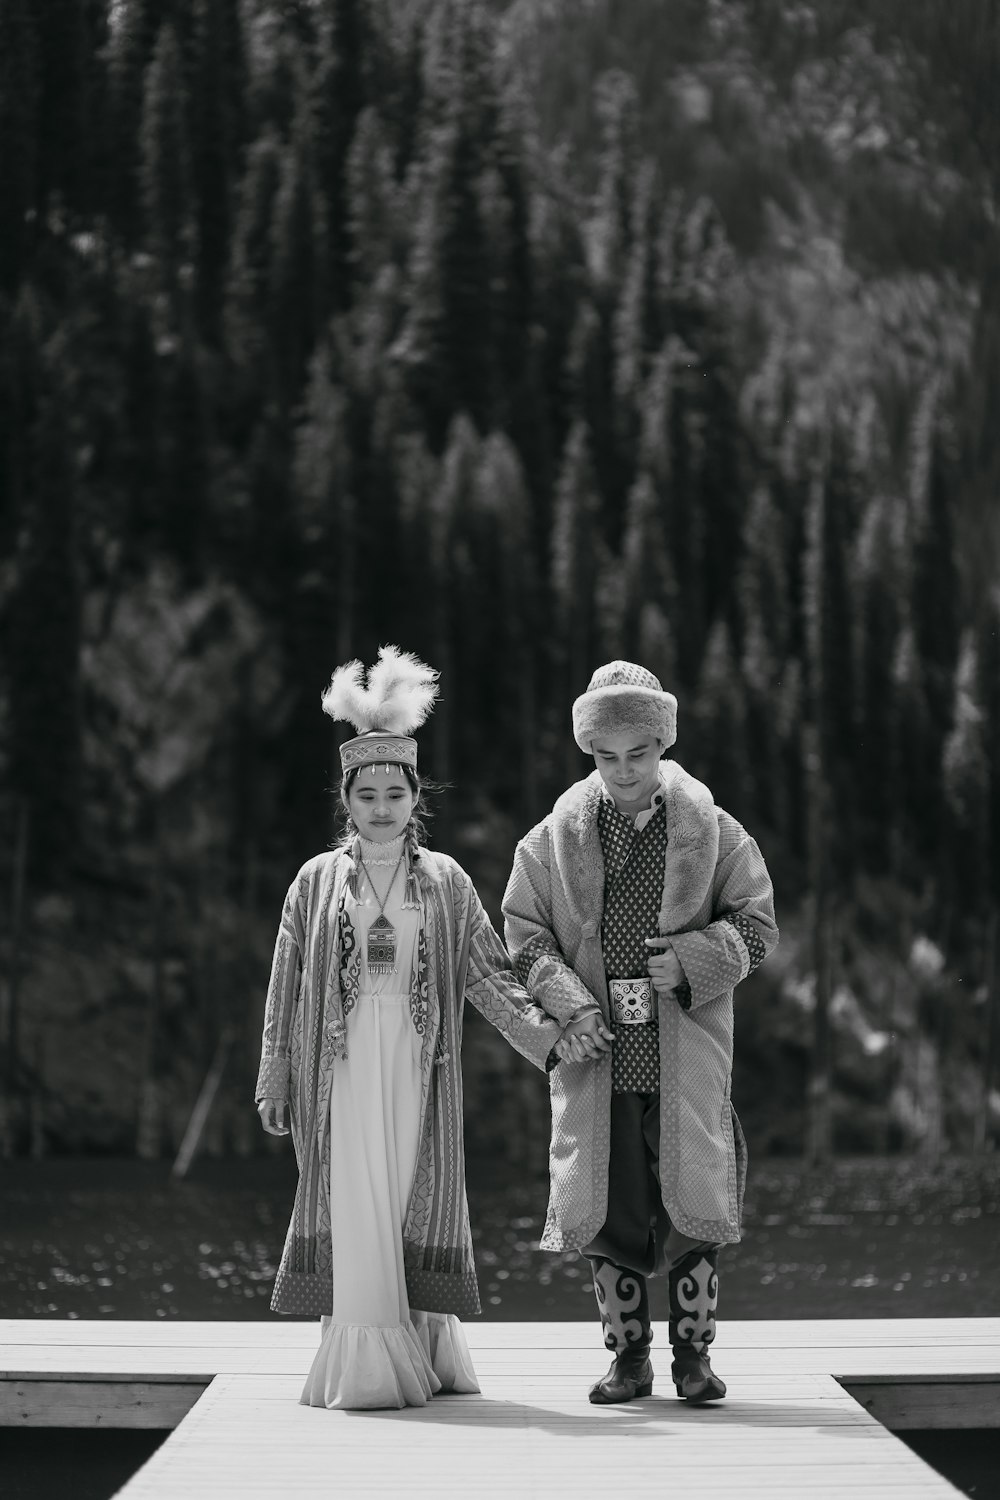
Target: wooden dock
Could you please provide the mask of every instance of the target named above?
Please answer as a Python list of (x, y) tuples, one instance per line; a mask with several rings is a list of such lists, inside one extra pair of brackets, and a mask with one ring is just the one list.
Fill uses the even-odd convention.
[(741, 1322), (722, 1323), (714, 1363), (729, 1384), (729, 1399), (715, 1406), (693, 1410), (672, 1393), (665, 1325), (655, 1325), (654, 1362), (659, 1372), (653, 1398), (620, 1407), (591, 1407), (587, 1387), (607, 1364), (596, 1324), (469, 1322), (468, 1336), (483, 1389), (481, 1396), (438, 1397), (425, 1409), (396, 1412), (328, 1412), (298, 1406), (298, 1396), (318, 1338), (318, 1324), (295, 1322), (229, 1323), (0, 1320), (0, 1425), (174, 1427), (173, 1434), (119, 1493), (122, 1500), (246, 1500), (283, 1495), (337, 1497), (514, 1497), (518, 1500), (607, 1500), (623, 1490), (639, 1495), (692, 1494), (703, 1500), (753, 1500), (758, 1497), (817, 1500), (943, 1500), (959, 1493), (896, 1438), (890, 1428), (1000, 1427), (1000, 1318)]

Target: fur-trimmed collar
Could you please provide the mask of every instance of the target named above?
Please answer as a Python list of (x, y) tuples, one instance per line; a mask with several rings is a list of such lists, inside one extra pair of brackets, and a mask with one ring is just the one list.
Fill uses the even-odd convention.
[[(701, 909), (712, 884), (718, 856), (719, 838), (718, 818), (711, 791), (672, 760), (662, 766), (661, 782), (665, 795), (668, 840), (659, 923), (661, 935), (687, 930)], [(597, 770), (559, 796), (550, 815), (555, 862), (567, 900), (585, 936), (594, 936), (599, 929), (604, 899), (604, 866), (597, 821), (603, 783)]]

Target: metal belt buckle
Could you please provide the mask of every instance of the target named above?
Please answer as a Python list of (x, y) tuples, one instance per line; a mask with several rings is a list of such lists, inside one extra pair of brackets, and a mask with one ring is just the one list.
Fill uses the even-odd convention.
[(610, 979), (609, 984), (610, 999), (613, 1018), (618, 1024), (640, 1024), (652, 1022), (655, 1017), (655, 1003), (651, 978), (646, 977), (633, 979)]

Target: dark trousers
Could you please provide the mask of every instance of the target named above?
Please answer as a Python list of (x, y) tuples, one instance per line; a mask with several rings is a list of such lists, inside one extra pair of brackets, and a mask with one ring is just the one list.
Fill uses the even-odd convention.
[(603, 1259), (645, 1277), (670, 1269), (692, 1250), (713, 1248), (714, 1242), (697, 1240), (683, 1234), (672, 1224), (662, 1201), (658, 1167), (660, 1132), (658, 1093), (614, 1093), (612, 1097), (607, 1217), (604, 1224), (582, 1253), (590, 1259)]

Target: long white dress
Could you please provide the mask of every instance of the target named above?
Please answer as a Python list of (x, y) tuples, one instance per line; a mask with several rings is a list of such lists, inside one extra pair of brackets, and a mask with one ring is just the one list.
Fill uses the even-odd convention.
[[(416, 1165), (420, 1128), (421, 1044), (411, 1019), (408, 988), (416, 958), (420, 912), (402, 908), (405, 866), (398, 871), (384, 909), (396, 932), (396, 974), (369, 975), (365, 961), (369, 927), (380, 912), (369, 882), (361, 871), (358, 900), (347, 899), (362, 955), (360, 994), (347, 1020), (347, 1059), (336, 1063), (331, 1098), (330, 1200), (333, 1260), (332, 1317), (323, 1317), (321, 1341), (301, 1395), (301, 1404), (342, 1409), (393, 1408), (424, 1405), (437, 1392), (471, 1393), (480, 1390), (459, 1318), (409, 1307), (404, 1273), (402, 1235)], [(381, 845), (362, 840), (362, 857), (382, 893), (402, 850), (402, 838)]]

